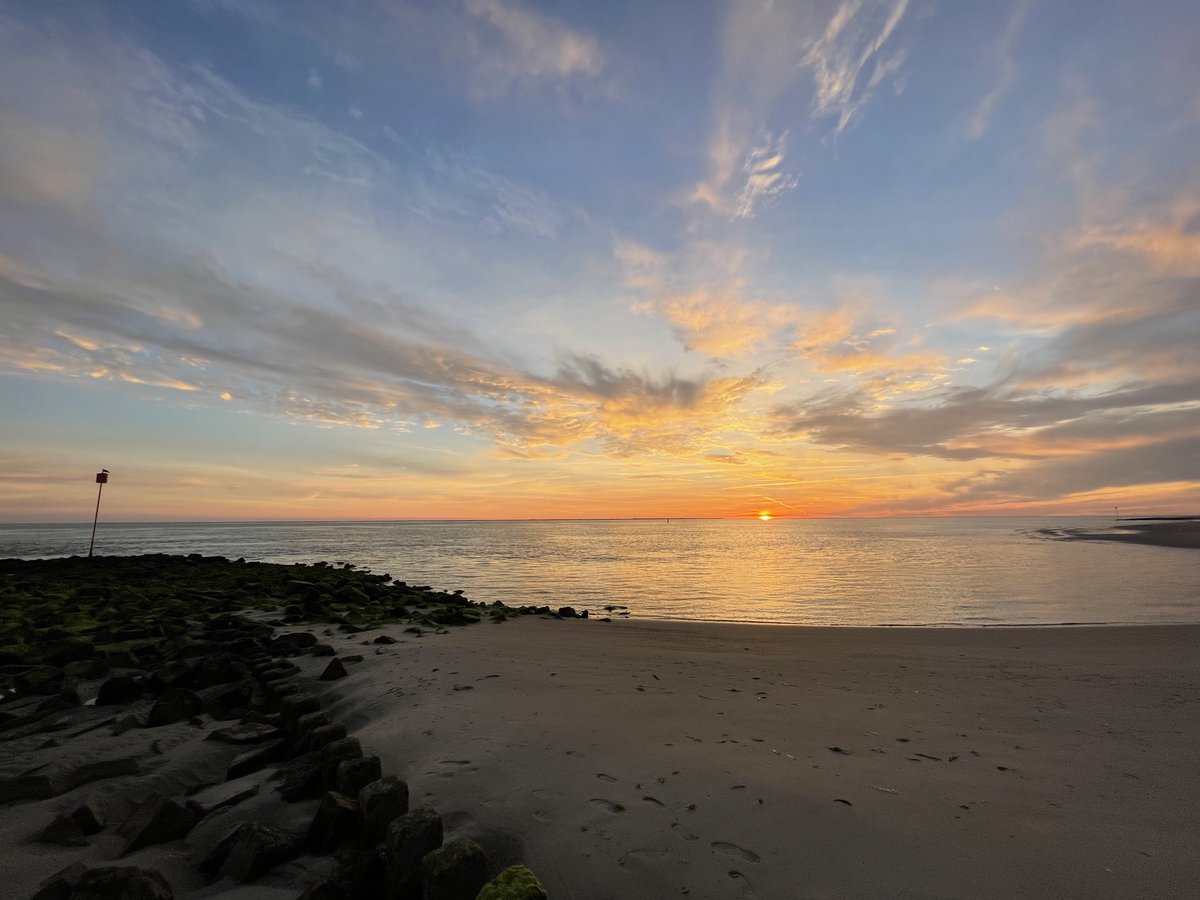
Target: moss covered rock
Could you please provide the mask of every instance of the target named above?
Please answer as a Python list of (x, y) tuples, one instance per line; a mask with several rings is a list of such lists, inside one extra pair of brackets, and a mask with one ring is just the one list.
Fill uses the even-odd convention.
[(487, 880), (488, 862), (483, 850), (476, 842), (468, 838), (460, 837), (429, 853), (422, 860), (424, 891), (424, 900), (473, 900)]
[(516, 865), (504, 870), (482, 888), (477, 896), (476, 900), (548, 900), (547, 893), (533, 872), (525, 866)]

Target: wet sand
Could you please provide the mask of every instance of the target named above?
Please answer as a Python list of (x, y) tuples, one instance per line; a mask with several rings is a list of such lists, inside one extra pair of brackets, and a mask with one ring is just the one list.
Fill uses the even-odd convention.
[(1113, 530), (1094, 531), (1082, 529), (1044, 529), (1042, 533), (1058, 539), (1094, 541), (1109, 541), (1175, 548), (1200, 549), (1200, 519), (1177, 519), (1173, 520), (1150, 521), (1120, 520), (1113, 525)]
[(389, 769), (408, 779), (414, 802), (437, 806), (452, 833), (472, 834), (492, 853), (525, 860), (555, 898), (1032, 897), (1200, 896), (1200, 770), (1196, 765), (1200, 734), (1200, 626), (1006, 629), (845, 629), (529, 619), (415, 638), (393, 630), (400, 643), (382, 650), (324, 696), (325, 703)]

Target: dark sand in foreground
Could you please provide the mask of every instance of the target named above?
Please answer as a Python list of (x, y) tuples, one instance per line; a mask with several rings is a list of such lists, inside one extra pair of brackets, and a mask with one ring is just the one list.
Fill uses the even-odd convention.
[(415, 801), (435, 805), (454, 829), (498, 843), (496, 835), (511, 835), (521, 843), (513, 852), (535, 869), (554, 898), (901, 897), (1200, 897), (1200, 654), (1200, 626), (1007, 629), (836, 629), (671, 623), (531, 620), (453, 630), (449, 635), (405, 638), (333, 688), (325, 700), (389, 769), (407, 777)]

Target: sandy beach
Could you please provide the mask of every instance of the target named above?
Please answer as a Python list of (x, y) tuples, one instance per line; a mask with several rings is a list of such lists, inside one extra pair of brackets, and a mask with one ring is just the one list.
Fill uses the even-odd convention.
[[(1192, 897), (1200, 895), (1200, 772), (1195, 765), (1200, 737), (1200, 625), (1091, 627), (831, 628), (569, 618), (470, 605), (465, 599), (342, 569), (254, 566), (217, 559), (147, 557), (93, 564), (9, 564), (25, 578), (63, 579), (89, 638), (52, 638), (15, 618), (62, 603), (34, 581), (14, 581), (9, 630), (45, 645), (30, 650), (87, 674), (72, 680), (53, 666), (5, 668), (30, 694), (5, 701), (0, 765), (0, 874), (9, 897), (31, 897), (46, 879), (70, 866), (134, 866), (158, 873), (174, 898), (296, 898), (330, 878), (343, 887), (307, 897), (391, 896), (391, 889), (346, 882), (348, 861), (376, 858), (379, 841), (355, 851), (356, 831), (313, 845), (330, 787), (366, 803), (336, 765), (342, 758), (407, 782), (407, 809), (432, 808), (441, 816), (446, 843), (472, 838), (486, 854), (489, 877), (522, 862), (558, 900), (856, 897)], [(156, 596), (144, 623), (112, 628), (86, 618), (115, 600), (82, 598), (106, 572)], [(249, 821), (278, 834), (288, 852), (253, 872), (213, 860), (222, 840)], [(172, 639), (158, 610), (172, 606), (195, 614), (215, 604), (226, 611)], [(284, 769), (309, 773), (286, 801), (271, 775), (284, 759)], [(215, 590), (257, 599), (258, 606), (232, 617), (240, 601), (187, 587), (198, 575)], [(124, 678), (133, 693), (114, 705), (89, 705)], [(59, 827), (95, 809), (101, 821), (83, 834)], [(151, 661), (179, 641), (193, 641), (187, 659)], [(104, 658), (141, 679), (91, 671)], [(187, 674), (196, 693), (153, 686)], [(258, 745), (283, 753), (241, 766)], [(48, 694), (32, 688), (41, 672), (54, 679)], [(305, 608), (327, 620), (301, 624)], [(202, 704), (200, 716), (171, 704)]]
[(457, 630), (388, 646), (329, 692), (329, 708), (410, 784), (414, 801), (436, 804), (452, 830), (474, 836), (490, 852), (526, 860), (555, 898), (761, 897), (1191, 897), (1200, 892), (1196, 750), (1200, 732), (1200, 664), (1195, 653), (1200, 626), (957, 630), (909, 629), (825, 629), (624, 621), (611, 623), (533, 619)]

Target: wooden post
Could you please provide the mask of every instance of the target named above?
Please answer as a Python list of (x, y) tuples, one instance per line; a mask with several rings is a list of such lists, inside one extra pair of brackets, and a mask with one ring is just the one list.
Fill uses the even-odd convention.
[(102, 471), (96, 475), (96, 482), (99, 486), (91, 540), (88, 554), (89, 558), (93, 556), (94, 541), (98, 519), (98, 515), (103, 487), (107, 482), (109, 473), (107, 469), (102, 469)]

